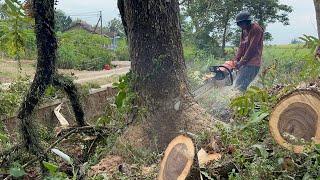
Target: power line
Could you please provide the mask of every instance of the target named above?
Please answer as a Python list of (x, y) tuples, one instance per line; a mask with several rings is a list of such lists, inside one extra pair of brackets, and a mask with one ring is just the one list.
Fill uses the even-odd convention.
[(93, 14), (99, 14), (99, 11), (93, 11), (91, 12), (81, 12), (69, 13), (72, 14), (68, 16), (72, 16), (83, 15), (87, 15), (90, 14), (88, 15)]

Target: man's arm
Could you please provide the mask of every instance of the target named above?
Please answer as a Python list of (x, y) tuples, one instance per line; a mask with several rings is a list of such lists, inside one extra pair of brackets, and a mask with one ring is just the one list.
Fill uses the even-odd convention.
[(253, 36), (250, 40), (248, 48), (245, 54), (240, 62), (241, 64), (245, 64), (248, 61), (256, 56), (258, 52), (258, 50), (257, 48), (261, 39), (263, 36), (263, 31), (257, 28), (256, 28), (252, 30)]

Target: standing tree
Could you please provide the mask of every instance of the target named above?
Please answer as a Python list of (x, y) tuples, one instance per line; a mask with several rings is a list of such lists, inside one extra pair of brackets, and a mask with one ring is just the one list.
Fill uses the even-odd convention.
[(317, 27), (318, 37), (320, 40), (320, 0), (314, 0), (314, 3), (316, 15)]
[(116, 32), (118, 36), (123, 37), (125, 36), (125, 34), (123, 26), (121, 20), (117, 18), (115, 18), (113, 19), (108, 22), (107, 21), (106, 31), (109, 32)]
[[(268, 23), (280, 22), (285, 25), (289, 24), (288, 14), (293, 11), (291, 7), (280, 3), (279, 0), (268, 0), (264, 1), (256, 0), (214, 0), (210, 1), (202, 0), (197, 1), (193, 0), (185, 0), (182, 6), (185, 8), (184, 15), (190, 17), (193, 27), (195, 27), (190, 29), (193, 31), (191, 37), (195, 37), (194, 41), (200, 45), (199, 47), (217, 47), (216, 43), (211, 42), (217, 42), (219, 43), (218, 47), (221, 47), (223, 54), (226, 43), (231, 42), (234, 34), (235, 38), (239, 39), (239, 36), (234, 24), (234, 20), (237, 13), (244, 9), (249, 10), (252, 14), (257, 22), (266, 28)], [(266, 40), (271, 40), (272, 37), (270, 33), (266, 32)], [(215, 52), (213, 49), (205, 48), (211, 52)], [(199, 34), (203, 34), (200, 37)]]
[[(244, 1), (244, 7), (248, 9), (253, 15), (255, 19), (260, 25), (266, 29), (268, 24), (272, 23), (279, 22), (283, 23), (285, 25), (289, 25), (289, 19), (288, 14), (292, 12), (292, 7), (280, 3), (279, 0), (263, 0), (265, 1), (257, 0), (251, 0), (249, 1)], [(272, 35), (268, 32), (266, 30), (265, 35), (265, 40), (272, 40)]]
[(29, 15), (33, 15), (35, 19), (35, 26), (36, 42), (38, 50), (36, 73), (30, 89), (20, 107), (18, 117), (21, 122), (21, 133), (24, 145), (32, 154), (43, 155), (36, 130), (37, 129), (33, 122), (32, 114), (48, 86), (52, 84), (58, 88), (63, 89), (69, 97), (79, 126), (83, 126), (86, 124), (84, 118), (84, 113), (78, 97), (77, 89), (71, 80), (56, 73), (56, 66), (57, 42), (54, 29), (55, 25), (54, 16), (54, 10), (55, 0), (30, 0), (27, 2), (30, 6), (26, 9)]
[[(126, 137), (134, 137), (132, 133), (136, 132), (141, 133), (140, 138), (145, 142), (144, 146), (163, 149), (173, 138), (179, 134), (181, 130), (194, 132), (198, 132), (206, 126), (210, 126), (210, 121), (204, 112), (194, 100), (187, 88), (186, 69), (182, 49), (179, 16), (179, 5), (178, 0), (118, 0), (118, 5), (128, 40), (132, 71), (133, 75), (133, 88), (137, 95), (136, 104), (147, 109), (145, 119), (141, 122), (137, 122), (137, 125), (128, 131)], [(138, 141), (138, 139), (133, 140)]]
[(72, 23), (72, 20), (70, 16), (66, 16), (66, 15), (63, 11), (59, 10), (56, 10), (55, 13), (55, 20), (56, 24), (55, 29), (57, 31), (62, 31), (62, 32), (67, 29), (69, 28)]

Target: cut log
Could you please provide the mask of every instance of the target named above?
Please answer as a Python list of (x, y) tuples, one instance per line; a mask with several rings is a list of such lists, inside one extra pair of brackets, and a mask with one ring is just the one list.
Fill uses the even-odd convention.
[(161, 180), (182, 180), (186, 178), (190, 172), (192, 165), (194, 161), (195, 152), (195, 148), (191, 138), (188, 137), (184, 135), (180, 135), (171, 141), (167, 148), (165, 152), (164, 157), (161, 163), (159, 176), (158, 179)]
[(311, 142), (313, 139), (315, 143), (320, 143), (320, 94), (318, 91), (309, 89), (300, 89), (284, 96), (278, 103), (274, 108), (272, 113), (270, 117), (269, 125), (271, 134), (275, 139), (277, 143), (284, 147), (297, 153), (302, 153), (304, 150), (304, 146), (305, 142)]

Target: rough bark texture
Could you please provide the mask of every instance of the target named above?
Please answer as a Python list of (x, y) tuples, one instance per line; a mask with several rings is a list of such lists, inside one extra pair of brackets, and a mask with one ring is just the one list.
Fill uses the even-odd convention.
[(152, 140), (155, 146), (162, 149), (176, 136), (178, 135), (180, 130), (196, 132), (202, 130), (204, 125), (210, 124), (202, 109), (194, 102), (192, 97), (187, 88), (186, 73), (186, 66), (183, 58), (179, 18), (179, 5), (177, 0), (119, 0), (118, 4), (123, 22), (127, 33), (132, 69), (134, 80), (134, 90), (137, 94), (139, 98), (137, 99), (139, 107), (146, 107), (148, 111), (145, 121), (140, 129), (147, 139)]
[(32, 124), (32, 120), (31, 116), (34, 109), (48, 86), (52, 81), (53, 74), (55, 73), (55, 65), (57, 44), (56, 39), (54, 33), (54, 0), (34, 0), (35, 20), (35, 25), (36, 40), (38, 51), (37, 68), (35, 76), (33, 82), (24, 102), (22, 104), (20, 110), (18, 114), (18, 118), (21, 119), (21, 129), (24, 143), (29, 151), (30, 149), (33, 153), (37, 153), (39, 148), (37, 144), (38, 139), (36, 134), (35, 129)]
[(84, 117), (84, 111), (81, 104), (78, 93), (78, 91), (72, 79), (70, 79), (58, 74), (56, 74), (53, 79), (53, 84), (57, 87), (65, 91), (67, 94), (70, 100), (75, 116), (77, 123), (80, 126), (85, 126), (86, 124)]
[(318, 38), (320, 38), (320, 0), (314, 0), (314, 3), (316, 15), (317, 24)]
[(60, 75), (56, 74), (56, 60), (57, 42), (54, 30), (54, 10), (55, 0), (32, 0), (32, 7), (30, 10), (33, 15), (34, 13), (35, 21), (35, 30), (38, 53), (36, 73), (28, 93), (26, 96), (24, 101), (21, 105), (18, 117), (21, 121), (21, 133), (24, 145), (30, 151), (35, 154), (41, 154), (41, 148), (38, 142), (38, 138), (36, 130), (36, 126), (33, 125), (31, 114), (38, 104), (46, 89), (51, 83), (65, 90), (69, 97), (74, 110), (74, 111), (78, 125), (82, 126), (86, 124), (84, 120), (84, 115), (82, 107), (78, 97), (77, 90), (72, 81), (65, 78)]

